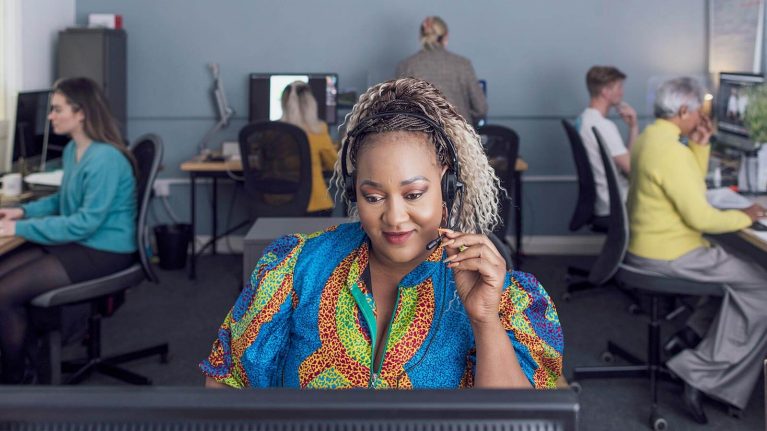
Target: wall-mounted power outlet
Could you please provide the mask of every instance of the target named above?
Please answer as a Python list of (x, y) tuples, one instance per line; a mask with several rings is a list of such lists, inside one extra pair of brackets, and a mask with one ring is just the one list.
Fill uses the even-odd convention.
[(168, 197), (170, 194), (170, 185), (171, 181), (164, 179), (156, 179), (153, 186), (155, 196), (160, 197)]

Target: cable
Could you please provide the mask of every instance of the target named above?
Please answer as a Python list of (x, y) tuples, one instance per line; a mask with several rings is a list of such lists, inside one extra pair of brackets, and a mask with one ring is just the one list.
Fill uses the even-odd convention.
[(174, 224), (179, 224), (179, 219), (173, 211), (169, 204), (167, 196), (162, 196), (161, 200), (165, 209), (171, 220)]

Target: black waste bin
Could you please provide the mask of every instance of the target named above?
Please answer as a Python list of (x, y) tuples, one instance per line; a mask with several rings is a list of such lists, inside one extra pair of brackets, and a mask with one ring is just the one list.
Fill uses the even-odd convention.
[(175, 224), (169, 225), (158, 225), (154, 229), (158, 251), (159, 262), (159, 266), (164, 269), (184, 269), (187, 259), (189, 242), (191, 239), (191, 224)]

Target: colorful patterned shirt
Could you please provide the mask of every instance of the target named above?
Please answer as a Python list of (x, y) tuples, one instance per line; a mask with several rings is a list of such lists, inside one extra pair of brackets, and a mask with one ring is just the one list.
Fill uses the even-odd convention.
[[(389, 326), (379, 367), (373, 368), (373, 357), (378, 344), (375, 339), (375, 306), (371, 289), (363, 275), (367, 267), (369, 241), (359, 223), (348, 223), (309, 235), (298, 234), (281, 237), (267, 247), (245, 288), (220, 327), (209, 357), (200, 363), (203, 373), (217, 381), (235, 387), (354, 388), (451, 388), (472, 386), (476, 360), (471, 323), (456, 291), (451, 271), (442, 261), (447, 254), (441, 245), (422, 263), (404, 277), (398, 286), (397, 299)], [(538, 388), (551, 388), (562, 371), (563, 336), (556, 311), (547, 293), (532, 275), (515, 271), (507, 273), (498, 315), (512, 343), (521, 367), (531, 384)]]

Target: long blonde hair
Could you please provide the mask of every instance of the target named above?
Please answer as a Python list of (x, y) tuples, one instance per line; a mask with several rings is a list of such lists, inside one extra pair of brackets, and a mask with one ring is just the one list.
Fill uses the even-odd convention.
[(324, 129), (324, 123), (318, 117), (318, 111), (317, 102), (311, 91), (309, 85), (301, 81), (295, 81), (284, 89), (281, 98), (281, 102), (283, 113), (281, 120), (288, 123), (298, 126), (308, 133), (321, 133)]
[(444, 20), (437, 16), (428, 16), (422, 21), (420, 28), (420, 41), (423, 48), (429, 50), (444, 46), (445, 38), (448, 33), (448, 27)]
[[(452, 213), (457, 215), (457, 227), (460, 231), (490, 233), (499, 220), (499, 195), (502, 191), (499, 181), (484, 152), (479, 135), (457, 112), (454, 108), (434, 86), (425, 81), (413, 78), (404, 78), (380, 83), (370, 88), (361, 96), (345, 120), (346, 135), (373, 114), (396, 111), (412, 112), (426, 116), (442, 128), (453, 143), (461, 174), (459, 180), (463, 182), (463, 205), (459, 212), (458, 198), (453, 204)], [(428, 124), (412, 117), (393, 115), (370, 120), (369, 132), (356, 135), (348, 141), (347, 162), (350, 172), (356, 169), (356, 159), (360, 148), (371, 134), (394, 131), (426, 132), (433, 142), (439, 163), (443, 166), (449, 166), (450, 162), (445, 144)], [(340, 190), (344, 190), (344, 180), (341, 170), (341, 154), (339, 153), (332, 180), (343, 200), (356, 216), (356, 208)]]

